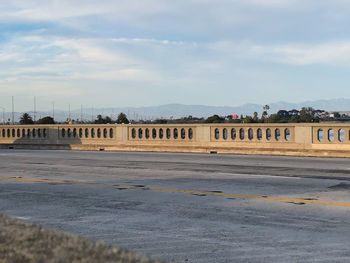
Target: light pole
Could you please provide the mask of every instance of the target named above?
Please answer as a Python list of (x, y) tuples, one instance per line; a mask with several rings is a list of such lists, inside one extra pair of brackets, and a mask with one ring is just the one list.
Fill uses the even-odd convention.
[(13, 126), (15, 122), (14, 117), (15, 119), (14, 114), (15, 116), (14, 111), (14, 106), (15, 108), (14, 103), (14, 96), (12, 96), (12, 124)]
[(55, 118), (55, 102), (52, 102), (52, 117), (54, 121)]
[(80, 114), (80, 123), (83, 123), (83, 105), (81, 105)]
[(69, 113), (68, 117), (69, 123), (71, 120), (71, 108), (70, 104), (68, 105), (69, 111), (68, 109)]
[(6, 109), (4, 107), (0, 107), (0, 110), (1, 108), (3, 112), (2, 113), (3, 124), (5, 124), (5, 113)]

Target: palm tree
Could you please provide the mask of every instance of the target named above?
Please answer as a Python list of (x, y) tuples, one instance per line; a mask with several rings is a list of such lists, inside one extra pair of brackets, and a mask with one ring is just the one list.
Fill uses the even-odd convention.
[(265, 120), (268, 116), (268, 111), (270, 110), (270, 106), (268, 105), (264, 105), (263, 108), (262, 119)]
[(23, 113), (21, 117), (20, 118), (20, 124), (24, 125), (33, 124), (34, 124), (34, 122), (31, 116), (27, 113)]

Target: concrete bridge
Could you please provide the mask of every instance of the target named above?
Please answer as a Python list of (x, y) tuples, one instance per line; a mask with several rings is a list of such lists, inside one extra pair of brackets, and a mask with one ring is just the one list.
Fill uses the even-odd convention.
[(121, 125), (81, 125), (77, 124), (71, 125), (6, 125), (0, 126), (0, 148), (34, 149), (63, 149), (86, 150), (127, 151), (181, 152), (213, 153), (256, 154), (308, 156), (350, 157), (350, 124), (328, 124), (319, 123), (315, 124), (182, 124), (160, 125), (141, 125), (137, 124)]

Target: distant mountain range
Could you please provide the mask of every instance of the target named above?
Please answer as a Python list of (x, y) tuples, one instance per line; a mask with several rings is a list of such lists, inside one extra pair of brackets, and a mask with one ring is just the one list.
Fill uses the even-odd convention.
[[(90, 120), (99, 114), (106, 116), (107, 115), (116, 118), (119, 113), (122, 112), (126, 113), (130, 119), (138, 120), (139, 119), (174, 118), (184, 117), (191, 115), (194, 117), (207, 117), (216, 114), (223, 116), (228, 114), (251, 115), (255, 112), (261, 113), (263, 105), (249, 103), (239, 106), (217, 106), (195, 105), (173, 104), (162, 105), (158, 106), (140, 107), (100, 108), (90, 109), (92, 108), (87, 108), (83, 109), (83, 120)], [(327, 111), (350, 111), (350, 99), (332, 99), (326, 100), (307, 101), (299, 103), (278, 102), (269, 104), (270, 108), (270, 113), (274, 113), (282, 109), (287, 110), (296, 109), (300, 109), (303, 107), (310, 107)], [(55, 111), (55, 120), (62, 121), (67, 119), (69, 115), (67, 111)], [(81, 114), (81, 110), (71, 110), (71, 119), (80, 119)], [(36, 113), (37, 119), (48, 115), (52, 115), (52, 112), (41, 111)], [(21, 113), (15, 113), (15, 118), (19, 118)], [(10, 118), (11, 114), (7, 113), (5, 118)], [(29, 112), (32, 116), (33, 116), (33, 112)]]

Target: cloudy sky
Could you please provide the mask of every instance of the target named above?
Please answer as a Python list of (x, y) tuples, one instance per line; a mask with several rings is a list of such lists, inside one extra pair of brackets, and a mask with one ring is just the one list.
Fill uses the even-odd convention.
[(319, 99), (350, 97), (350, 1), (343, 0), (138, 0), (13, 0), (0, 2), (0, 106), (11, 109), (11, 96), (15, 96), (16, 107), (19, 111), (32, 108), (33, 95), (37, 97), (39, 109), (49, 109), (51, 102), (55, 101), (56, 107), (65, 109), (69, 103), (73, 108), (81, 105), (98, 107), (141, 106), (174, 103), (220, 105), (239, 105), (247, 102), (268, 103), (283, 100), (292, 102)]

